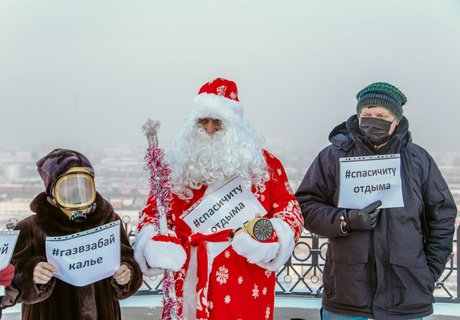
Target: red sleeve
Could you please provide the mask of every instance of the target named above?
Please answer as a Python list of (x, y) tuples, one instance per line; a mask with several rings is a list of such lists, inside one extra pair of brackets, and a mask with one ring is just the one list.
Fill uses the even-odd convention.
[(289, 225), (294, 232), (295, 241), (298, 240), (303, 230), (303, 217), (298, 202), (295, 197), (282, 164), (278, 159), (269, 152), (265, 151), (265, 154), (269, 171), (270, 179), (267, 183), (267, 191), (270, 197), (270, 209), (268, 213), (269, 217), (273, 217), (280, 218)]
[[(158, 226), (158, 212), (156, 200), (151, 193), (145, 207), (141, 212), (139, 216), (139, 222), (137, 226), (137, 231), (140, 232), (145, 226), (150, 225)], [(168, 210), (167, 215), (168, 228), (171, 230), (172, 228), (171, 210)]]

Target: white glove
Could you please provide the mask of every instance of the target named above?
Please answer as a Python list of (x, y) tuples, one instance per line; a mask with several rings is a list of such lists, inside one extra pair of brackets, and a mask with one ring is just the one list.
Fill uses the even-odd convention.
[(232, 245), (234, 250), (239, 254), (245, 257), (250, 263), (254, 263), (265, 269), (272, 271), (276, 271), (285, 264), (292, 254), (295, 245), (294, 240), (294, 232), (286, 222), (279, 218), (271, 218), (270, 221), (273, 225), (274, 231), (278, 239), (277, 242), (266, 243), (255, 240), (247, 232), (240, 232), (233, 238)]
[(267, 263), (275, 257), (279, 249), (279, 242), (260, 242), (254, 239), (246, 232), (239, 232), (233, 237), (232, 244), (233, 248), (239, 255), (243, 256), (247, 259), (249, 263), (257, 264), (262, 263)]
[[(146, 226), (141, 230), (136, 239), (134, 255), (136, 260), (145, 276), (153, 276), (161, 274), (165, 270), (180, 271), (186, 260), (186, 253), (181, 244), (174, 241), (177, 238), (172, 230), (167, 236), (157, 235), (152, 226)], [(152, 238), (162, 239), (160, 240), (153, 240)]]

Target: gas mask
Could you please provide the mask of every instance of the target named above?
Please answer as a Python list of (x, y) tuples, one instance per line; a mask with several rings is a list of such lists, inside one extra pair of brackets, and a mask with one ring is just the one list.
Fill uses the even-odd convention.
[(368, 139), (374, 146), (379, 146), (387, 142), (391, 138), (389, 133), (391, 126), (392, 122), (376, 118), (369, 117), (361, 118), (359, 126), (361, 131)]
[(231, 234), (231, 238), (238, 233), (244, 231), (248, 233), (252, 238), (260, 242), (265, 242), (271, 239), (274, 232), (272, 223), (269, 219), (257, 217), (251, 220), (244, 223), (243, 227), (237, 229)]
[(95, 211), (96, 207), (96, 194), (94, 180), (94, 174), (91, 169), (83, 167), (72, 167), (57, 179), (53, 192), (54, 197), (53, 201), (69, 218), (69, 220), (79, 223), (86, 221), (87, 215)]

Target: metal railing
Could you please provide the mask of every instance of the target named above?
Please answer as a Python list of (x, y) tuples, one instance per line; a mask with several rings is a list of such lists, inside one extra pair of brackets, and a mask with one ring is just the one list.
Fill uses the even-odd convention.
[[(322, 276), (325, 263), (328, 240), (308, 232), (304, 232), (295, 247), (293, 254), (288, 262), (277, 272), (276, 279), (276, 295), (295, 295), (315, 297), (321, 296), (322, 292)], [(446, 263), (446, 267), (443, 273), (436, 283), (434, 293), (436, 301), (456, 303), (460, 303), (460, 297), (459, 293), (460, 281), (458, 270), (460, 263), (459, 247), (460, 231), (460, 227), (458, 227), (453, 242), (453, 252)], [(162, 276), (156, 277), (144, 277), (144, 284), (137, 294), (141, 295), (156, 294), (161, 294), (161, 286)], [(136, 233), (135, 231), (137, 221), (132, 221), (131, 216), (122, 216), (122, 222), (131, 244), (135, 242)], [(13, 218), (6, 225), (6, 229), (13, 229), (17, 223), (17, 219)]]
[[(289, 261), (277, 272), (276, 283), (276, 295), (297, 295), (315, 297), (321, 296), (322, 292), (322, 277), (326, 256), (328, 241), (329, 240), (308, 232), (304, 232), (301, 236)], [(434, 293), (436, 301), (443, 302), (460, 303), (459, 291), (460, 285), (460, 278), (458, 272), (458, 267), (460, 263), (459, 249), (460, 227), (458, 227), (453, 242), (453, 252), (446, 263), (446, 267), (442, 275), (436, 283)], [(158, 277), (144, 278), (144, 287), (138, 294), (161, 294), (161, 276)], [(135, 242), (135, 222), (132, 222), (130, 217), (124, 216), (122, 220), (131, 243)]]

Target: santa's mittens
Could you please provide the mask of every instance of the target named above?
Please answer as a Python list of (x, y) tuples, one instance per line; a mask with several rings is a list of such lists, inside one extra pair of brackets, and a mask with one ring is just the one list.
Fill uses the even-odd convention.
[(174, 235), (170, 234), (168, 235), (157, 235), (151, 238), (153, 239), (147, 242), (144, 253), (148, 265), (153, 268), (157, 268), (166, 270), (179, 271), (186, 261), (186, 253), (183, 247), (182, 247), (180, 239)]
[(257, 264), (264, 268), (272, 271), (276, 271), (286, 263), (291, 256), (293, 252), (295, 245), (294, 232), (290, 226), (286, 222), (279, 218), (271, 218), (270, 220), (273, 226), (274, 231), (278, 239), (279, 246), (279, 250), (273, 260), (269, 261), (264, 261)]
[(150, 241), (153, 236), (158, 233), (152, 225), (146, 225), (139, 231), (136, 236), (136, 240), (134, 244), (134, 255), (135, 259), (139, 266), (143, 274), (147, 276), (153, 276), (162, 274), (164, 270), (150, 268), (147, 263), (146, 258), (144, 254), (145, 247), (147, 242)]
[(10, 264), (2, 270), (0, 272), (0, 286), (5, 286), (5, 287), (10, 285), (14, 276), (15, 267), (11, 264)]
[(171, 230), (169, 235), (158, 235), (158, 233), (152, 225), (148, 225), (143, 227), (137, 235), (135, 245), (134, 256), (143, 274), (147, 276), (153, 276), (161, 274), (166, 270), (178, 271), (183, 265), (186, 259), (186, 255), (185, 251), (181, 245), (179, 240)]
[(276, 256), (280, 246), (278, 242), (260, 242), (254, 239), (246, 232), (238, 232), (233, 238), (232, 242), (232, 246), (236, 253), (244, 257), (251, 263), (260, 265), (260, 263), (266, 263), (273, 259)]

